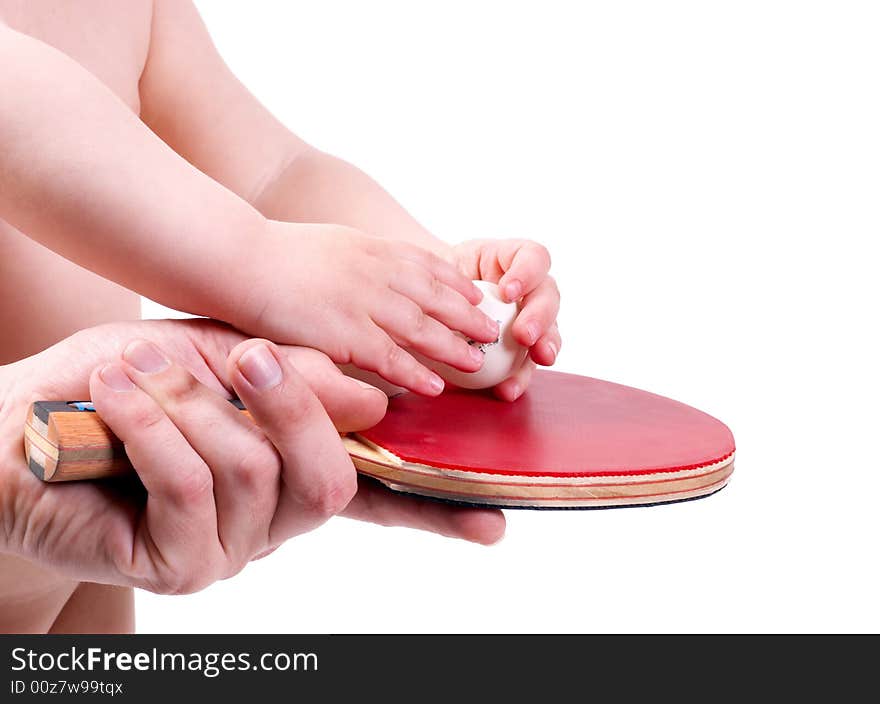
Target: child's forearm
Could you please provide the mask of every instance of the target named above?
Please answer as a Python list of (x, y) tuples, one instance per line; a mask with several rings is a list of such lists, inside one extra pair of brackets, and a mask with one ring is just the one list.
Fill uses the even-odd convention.
[(450, 246), (426, 230), (382, 187), (360, 169), (340, 159), (310, 147), (301, 147), (282, 171), (253, 199), (253, 203), (267, 218), (298, 222), (315, 222), (336, 223), (354, 227), (372, 236), (405, 241), (435, 252), (447, 259)]
[(282, 221), (338, 224), (352, 227), (373, 236), (406, 241), (446, 256), (448, 247), (422, 227), (372, 179), (352, 165), (313, 148), (291, 132), (240, 83), (218, 53), (193, 3), (176, 0), (155, 0), (150, 48), (140, 83), (143, 120), (188, 161), (256, 206), (267, 217)]
[(163, 143), (109, 89), (68, 57), (40, 42), (0, 25), (0, 108), (0, 217), (41, 243), (73, 261), (171, 307), (230, 320), (237, 302), (225, 273), (247, 266), (246, 253), (255, 249), (254, 239), (267, 229), (265, 218), (252, 206), (186, 162)]

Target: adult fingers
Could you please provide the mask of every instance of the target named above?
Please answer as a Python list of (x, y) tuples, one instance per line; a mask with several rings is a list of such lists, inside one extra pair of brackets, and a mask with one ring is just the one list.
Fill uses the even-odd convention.
[(412, 497), (395, 494), (374, 480), (366, 477), (359, 477), (357, 494), (342, 514), (347, 517), (386, 526), (402, 526), (437, 533), (443, 536), (457, 538), (488, 545), (498, 542), (503, 536), (505, 528), (505, 518), (500, 510), (457, 507)]
[(127, 375), (160, 406), (189, 444), (211, 470), (217, 515), (217, 534), (228, 560), (227, 576), (238, 572), (256, 552), (265, 548), (277, 500), (281, 462), (274, 448), (261, 431), (222, 396), (201, 384), (184, 368), (171, 360), (156, 346), (146, 340), (135, 340), (126, 347), (123, 356)]
[(90, 396), (105, 423), (124, 444), (126, 452), (148, 494), (145, 519), (136, 533), (130, 536), (131, 543), (114, 545), (114, 562), (138, 585), (159, 592), (193, 592), (218, 578), (222, 551), (219, 543), (212, 474), (204, 461), (192, 448), (159, 404), (132, 382), (121, 364), (113, 363), (92, 372), (89, 383)]
[[(337, 430), (341, 432), (350, 432), (371, 427), (380, 421), (385, 413), (387, 405), (387, 395), (373, 385), (346, 375), (325, 354), (310, 348), (279, 346), (319, 399)], [(244, 343), (243, 350), (254, 344), (259, 344), (258, 339)]]
[(234, 388), (256, 422), (280, 454), (282, 462), (280, 493), (270, 532), (270, 544), (275, 545), (288, 538), (315, 528), (340, 511), (348, 504), (356, 490), (356, 473), (335, 429), (320, 402), (284, 354), (271, 342), (259, 340), (242, 343), (231, 351), (227, 364), (228, 374)]

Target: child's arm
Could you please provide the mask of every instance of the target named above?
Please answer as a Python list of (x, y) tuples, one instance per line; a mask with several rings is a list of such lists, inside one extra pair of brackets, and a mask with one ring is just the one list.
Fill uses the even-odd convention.
[(0, 149), (0, 218), (67, 258), (168, 306), (225, 320), (250, 333), (322, 349), (337, 362), (355, 364), (415, 390), (433, 394), (443, 389), (441, 380), (404, 351), (403, 346), (470, 371), (480, 367), (466, 342), (452, 333), (452, 327), (480, 340), (493, 340), (494, 324), (472, 306), (481, 296), (466, 278), (447, 262), (416, 247), (382, 241), (341, 226), (289, 224), (268, 220), (247, 202), (180, 157), (149, 130), (112, 92), (74, 61), (49, 46), (0, 24)]
[[(267, 110), (232, 73), (219, 54), (195, 6), (189, 1), (155, 0), (149, 56), (141, 79), (142, 119), (179, 154), (254, 205), (268, 218), (296, 222), (335, 223), (350, 226), (377, 236), (410, 242), (449, 258), (451, 247), (420, 226), (382, 187), (353, 165), (313, 148), (290, 131)], [(291, 85), (296, 83), (296, 74), (306, 68), (291, 67)], [(358, 119), (354, 109), (349, 118)]]
[[(467, 276), (498, 282), (509, 299), (524, 297), (524, 307), (513, 329), (520, 343), (532, 348), (532, 359), (541, 364), (553, 364), (561, 343), (555, 321), (559, 305), (559, 293), (549, 273), (549, 257), (545, 249), (533, 242), (485, 240), (452, 247), (432, 235), (399, 205), (382, 187), (353, 165), (309, 146), (280, 123), (233, 75), (217, 51), (195, 7), (190, 2), (156, 0), (154, 12), (150, 52), (140, 85), (144, 120), (181, 155), (256, 206), (269, 219), (299, 222), (336, 223), (351, 226), (377, 237), (407, 241), (454, 261)], [(520, 394), (528, 383), (526, 371), (517, 380)], [(291, 67), (291, 85), (296, 82), (296, 73), (307, 68)]]

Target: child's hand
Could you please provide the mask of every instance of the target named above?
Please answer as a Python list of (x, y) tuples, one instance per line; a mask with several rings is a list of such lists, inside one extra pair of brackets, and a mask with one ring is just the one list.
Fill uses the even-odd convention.
[(453, 331), (458, 331), (475, 340), (490, 342), (498, 337), (498, 325), (475, 307), (482, 295), (466, 275), (436, 255), (408, 243), (369, 237), (351, 228), (336, 225), (296, 224), (270, 221), (269, 238), (254, 257), (255, 268), (246, 272), (252, 290), (240, 319), (232, 321), (240, 328), (282, 343), (303, 345), (319, 349), (339, 364), (351, 363), (364, 370), (376, 372), (390, 382), (429, 396), (441, 393), (444, 386), (442, 379), (417, 361), (407, 349), (465, 371), (476, 371), (482, 363), (482, 354)]
[(560, 295), (555, 280), (549, 275), (550, 255), (544, 246), (528, 240), (481, 240), (468, 241), (453, 247), (453, 257), (460, 270), (469, 278), (498, 283), (503, 300), (509, 301), (522, 300), (522, 307), (513, 326), (513, 332), (517, 341), (530, 349), (530, 353), (521, 367), (508, 378), (495, 387), (496, 394), (506, 400), (516, 400), (527, 387), (536, 363), (545, 366), (551, 366), (555, 361), (561, 346), (561, 339), (556, 320), (560, 304)]

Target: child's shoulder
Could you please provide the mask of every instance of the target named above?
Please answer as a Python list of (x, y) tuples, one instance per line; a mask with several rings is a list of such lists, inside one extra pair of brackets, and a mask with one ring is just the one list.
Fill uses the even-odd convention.
[(0, 0), (0, 24), (19, 33), (29, 36), (57, 49), (90, 71), (134, 109), (138, 107), (137, 85), (149, 51), (153, 8), (153, 0), (79, 0), (73, 3), (66, 0), (50, 0), (23, 3), (10, 0)]

